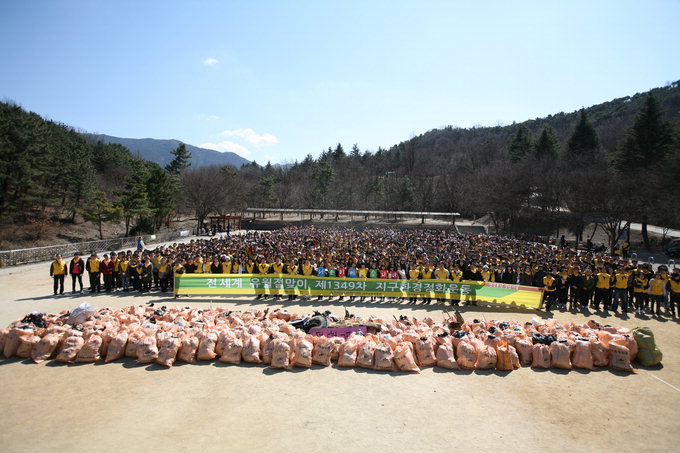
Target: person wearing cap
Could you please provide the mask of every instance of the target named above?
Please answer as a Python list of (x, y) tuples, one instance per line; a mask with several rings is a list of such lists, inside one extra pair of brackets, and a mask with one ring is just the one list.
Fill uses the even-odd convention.
[(614, 274), (614, 294), (612, 306), (612, 311), (617, 311), (619, 303), (621, 301), (621, 309), (623, 314), (627, 313), (628, 305), (628, 288), (631, 275), (626, 266), (618, 269)]
[(65, 277), (68, 273), (68, 268), (66, 262), (62, 258), (62, 254), (57, 254), (54, 261), (50, 264), (50, 277), (52, 277), (54, 281), (53, 290), (55, 297), (58, 293), (60, 294), (64, 294), (64, 283)]
[(69, 264), (69, 272), (72, 278), (72, 293), (76, 293), (76, 284), (78, 283), (80, 288), (79, 292), (82, 293), (83, 289), (82, 275), (84, 274), (85, 270), (85, 263), (81, 258), (79, 253), (75, 253), (72, 259)]
[(224, 274), (231, 274), (232, 272), (232, 261), (230, 257), (225, 255), (223, 255), (221, 262), (221, 273)]

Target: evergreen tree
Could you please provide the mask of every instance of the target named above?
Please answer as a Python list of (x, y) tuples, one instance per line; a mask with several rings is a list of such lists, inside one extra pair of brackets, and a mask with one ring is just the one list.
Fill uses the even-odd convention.
[(151, 211), (149, 207), (149, 197), (147, 191), (147, 185), (149, 181), (149, 174), (145, 165), (141, 161), (136, 163), (136, 169), (125, 180), (125, 190), (115, 192), (121, 197), (117, 204), (121, 211), (121, 215), (125, 223), (125, 236), (129, 235), (132, 222), (135, 217), (141, 218), (150, 215)]
[(531, 133), (527, 127), (521, 124), (513, 136), (509, 145), (509, 155), (512, 162), (517, 162), (521, 160), (526, 156), (531, 154), (533, 147), (533, 142)]
[(357, 143), (353, 144), (350, 154), (353, 158), (358, 158), (360, 155), (361, 153)]
[(543, 128), (543, 129), (536, 143), (534, 154), (539, 159), (553, 159), (557, 158), (559, 151), (559, 141), (552, 128), (548, 125)]
[(174, 209), (181, 193), (181, 188), (179, 179), (171, 174), (166, 170), (154, 163), (147, 162), (147, 167), (149, 170), (149, 177), (146, 184), (146, 191), (148, 195), (148, 206), (153, 216), (153, 221), (154, 231), (160, 228), (164, 220), (167, 220)]
[(337, 161), (342, 159), (345, 155), (344, 149), (340, 143), (338, 143), (334, 151), (333, 152), (333, 159)]
[(663, 112), (654, 96), (649, 94), (641, 111), (636, 117), (633, 125), (620, 143), (615, 162), (616, 167), (621, 170), (647, 167), (663, 161), (670, 150), (673, 143), (672, 127), (669, 123), (663, 120)]
[(122, 208), (115, 206), (107, 199), (103, 191), (96, 191), (90, 201), (79, 212), (86, 220), (94, 222), (98, 227), (100, 239), (103, 239), (103, 235), (102, 226), (104, 222), (112, 221), (116, 221), (120, 219), (122, 215)]
[(567, 147), (567, 157), (570, 159), (581, 157), (592, 157), (599, 148), (599, 140), (596, 132), (592, 124), (588, 121), (585, 109), (581, 109), (578, 123), (577, 123), (573, 133), (568, 142)]
[(170, 173), (174, 175), (179, 175), (182, 171), (190, 166), (191, 152), (187, 150), (184, 143), (180, 143), (180, 145), (176, 149), (172, 151), (174, 157), (172, 161), (166, 166), (166, 170)]

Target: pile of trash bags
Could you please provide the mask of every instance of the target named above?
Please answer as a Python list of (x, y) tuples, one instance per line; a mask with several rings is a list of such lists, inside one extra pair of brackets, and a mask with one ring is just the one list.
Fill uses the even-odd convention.
[[(214, 360), (234, 364), (245, 362), (266, 364), (275, 368), (310, 367), (314, 364), (325, 366), (358, 367), (376, 370), (418, 372), (424, 367), (434, 366), (451, 369), (512, 371), (521, 367), (594, 370), (598, 366), (633, 372), (632, 362), (639, 356), (643, 366), (659, 364), (662, 358), (650, 329), (640, 327), (634, 331), (600, 324), (592, 320), (585, 324), (559, 323), (555, 320), (544, 321), (537, 318), (525, 323), (514, 321), (463, 320), (457, 312), (457, 318), (448, 318), (439, 323), (428, 317), (421, 320), (404, 316), (387, 320), (374, 317), (363, 320), (347, 313), (341, 319), (326, 313), (303, 317), (283, 310), (237, 311), (215, 308), (128, 306), (118, 310), (99, 309), (83, 304), (74, 311), (55, 314), (31, 313), (0, 331), (0, 350), (5, 358), (18, 357), (31, 359), (38, 363), (50, 359), (68, 363), (105, 361), (110, 362), (126, 357), (134, 358), (139, 364), (154, 363), (170, 368), (177, 360), (190, 363)], [(306, 332), (313, 328), (329, 324), (366, 325), (372, 327), (367, 333), (353, 332), (347, 338), (314, 336)]]

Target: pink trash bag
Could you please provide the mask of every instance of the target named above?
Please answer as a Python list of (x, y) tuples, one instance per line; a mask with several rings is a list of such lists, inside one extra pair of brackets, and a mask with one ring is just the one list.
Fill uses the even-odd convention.
[(401, 371), (420, 372), (420, 368), (418, 367), (414, 358), (413, 349), (412, 343), (408, 342), (401, 342), (396, 348), (394, 354), (394, 361), (397, 367)]

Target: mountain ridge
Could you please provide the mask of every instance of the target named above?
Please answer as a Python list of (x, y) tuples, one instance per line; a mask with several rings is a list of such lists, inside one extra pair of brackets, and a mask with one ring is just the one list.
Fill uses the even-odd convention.
[(235, 153), (231, 152), (221, 152), (192, 145), (176, 139), (132, 138), (117, 137), (105, 134), (101, 134), (83, 133), (84, 138), (90, 142), (117, 143), (129, 149), (132, 154), (155, 163), (163, 167), (170, 163), (173, 157), (171, 153), (180, 143), (184, 143), (186, 147), (191, 153), (191, 166), (195, 168), (213, 165), (231, 165), (238, 168), (244, 165), (252, 162)]

